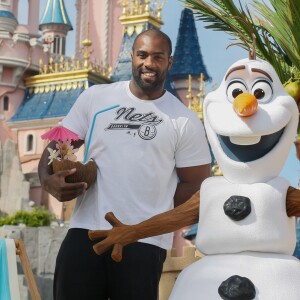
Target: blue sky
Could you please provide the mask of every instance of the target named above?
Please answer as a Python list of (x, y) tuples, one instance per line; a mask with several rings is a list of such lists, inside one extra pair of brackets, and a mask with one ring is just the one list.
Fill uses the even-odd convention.
[[(204, 63), (210, 76), (212, 77), (212, 84), (207, 86), (207, 91), (209, 92), (213, 83), (219, 85), (226, 71), (231, 64), (240, 59), (248, 57), (248, 53), (239, 47), (235, 46), (231, 47), (226, 50), (226, 47), (232, 42), (227, 34), (203, 28), (205, 24), (199, 21), (196, 21), (198, 36)], [(174, 49), (176, 43), (177, 35), (181, 13), (183, 6), (183, 2), (176, 0), (167, 0), (162, 14), (162, 18), (164, 22), (162, 29), (165, 33), (169, 35), (172, 41)], [(295, 155), (295, 148), (293, 145), (288, 159), (281, 173), (282, 176), (290, 180), (291, 184), (296, 187), (298, 184), (298, 180), (300, 177), (300, 164)], [(74, 27), (76, 23), (75, 8), (75, 0), (64, 0), (71, 21)], [(75, 32), (71, 31), (68, 35), (67, 46), (66, 51), (68, 56), (74, 55), (75, 50)], [(48, 0), (41, 0), (40, 15), (41, 15)]]

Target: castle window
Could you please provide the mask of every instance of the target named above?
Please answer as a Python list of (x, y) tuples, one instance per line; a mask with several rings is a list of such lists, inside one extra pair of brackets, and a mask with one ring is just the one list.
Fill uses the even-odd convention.
[(3, 109), (4, 111), (8, 111), (9, 109), (9, 97), (7, 96), (5, 96), (3, 100)]
[(55, 36), (54, 39), (54, 44), (53, 53), (58, 54), (60, 54), (60, 38), (59, 36)]
[(64, 55), (65, 55), (66, 42), (66, 38), (64, 37), (61, 38), (62, 49), (61, 54)]
[(27, 134), (27, 135), (25, 139), (25, 147), (24, 151), (26, 155), (34, 154), (36, 149), (36, 139), (34, 133), (31, 133)]

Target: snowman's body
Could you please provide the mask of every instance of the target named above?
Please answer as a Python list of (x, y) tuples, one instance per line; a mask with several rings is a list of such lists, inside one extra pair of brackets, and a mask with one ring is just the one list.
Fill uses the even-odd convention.
[[(296, 133), (299, 114), (295, 101), (286, 93), (276, 73), (270, 64), (264, 61), (244, 59), (237, 62), (230, 67), (219, 88), (206, 96), (204, 103), (204, 122), (210, 145), (224, 176), (209, 178), (202, 183), (200, 194), (200, 213), (198, 231), (196, 238), (196, 246), (206, 256), (184, 270), (179, 275), (169, 300), (221, 300), (249, 300), (253, 299), (268, 300), (300, 300), (300, 261), (292, 256), (296, 242), (295, 219), (287, 216), (286, 199), (289, 182), (278, 176), (287, 158)], [(230, 280), (233, 276), (235, 281)]]
[[(300, 261), (291, 255), (295, 248), (295, 219), (286, 216), (286, 194), (289, 183), (284, 179), (277, 177), (265, 183), (245, 184), (232, 184), (222, 177), (208, 178), (202, 185), (201, 194), (199, 230), (196, 239), (197, 248), (207, 255), (187, 268), (181, 273), (173, 290), (170, 300), (179, 300), (183, 299), (194, 300), (219, 300), (218, 288), (223, 281), (235, 274), (250, 279), (255, 286), (256, 297), (252, 299), (273, 300), (300, 300), (300, 294)], [(248, 216), (238, 222), (228, 218), (223, 209), (224, 203), (232, 196), (242, 196), (250, 199), (251, 211)]]
[(238, 274), (251, 280), (255, 286), (256, 296), (251, 299), (270, 300), (300, 300), (299, 282), (300, 274), (300, 267), (299, 260), (289, 255), (259, 252), (240, 252), (242, 253), (229, 254), (208, 255), (183, 270), (177, 280), (169, 300), (218, 300), (222, 299), (218, 293), (218, 289), (221, 283), (232, 275)]

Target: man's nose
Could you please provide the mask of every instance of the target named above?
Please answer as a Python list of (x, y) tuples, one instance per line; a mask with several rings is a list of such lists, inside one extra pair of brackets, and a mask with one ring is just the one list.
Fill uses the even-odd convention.
[(150, 55), (145, 59), (144, 64), (146, 66), (153, 66), (154, 62), (153, 56), (152, 58)]

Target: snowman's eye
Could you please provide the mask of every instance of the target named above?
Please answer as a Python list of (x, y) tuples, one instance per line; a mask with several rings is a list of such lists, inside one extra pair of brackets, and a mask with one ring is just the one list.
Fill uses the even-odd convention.
[(247, 91), (246, 85), (241, 81), (237, 80), (234, 80), (230, 82), (227, 88), (227, 92), (226, 92), (228, 100), (231, 102), (235, 101), (234, 100), (238, 95), (243, 93)]
[(252, 94), (256, 97), (259, 103), (265, 103), (269, 102), (272, 98), (273, 93), (272, 86), (268, 80), (264, 79), (258, 79), (254, 84), (251, 90)]

